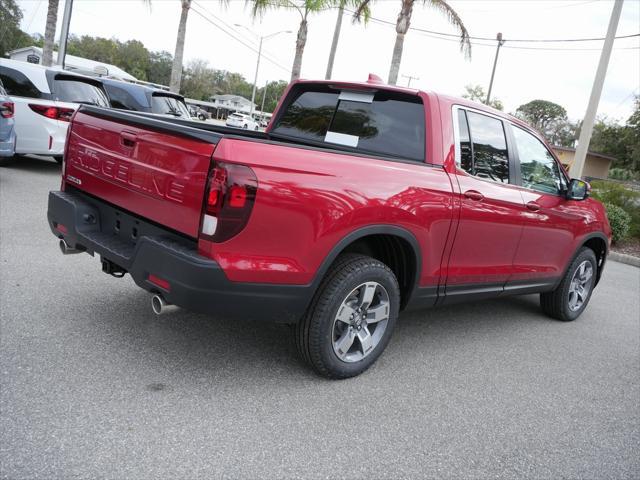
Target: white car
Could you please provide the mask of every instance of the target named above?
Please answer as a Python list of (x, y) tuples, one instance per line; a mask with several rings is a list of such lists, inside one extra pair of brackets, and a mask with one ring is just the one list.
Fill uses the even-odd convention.
[(226, 126), (246, 129), (253, 130), (258, 130), (259, 124), (249, 115), (238, 113), (233, 113), (228, 116), (226, 122)]
[(15, 127), (16, 137), (15, 154), (36, 154), (53, 156), (59, 163), (62, 159), (68, 124), (74, 111), (82, 104), (90, 104), (109, 108), (109, 101), (99, 80), (65, 71), (58, 67), (49, 68), (25, 62), (6, 59), (0, 59), (0, 77), (7, 93), (15, 105)]

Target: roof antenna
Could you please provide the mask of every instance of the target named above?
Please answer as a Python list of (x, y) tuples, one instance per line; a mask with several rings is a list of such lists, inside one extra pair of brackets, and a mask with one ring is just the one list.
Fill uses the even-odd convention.
[(378, 76), (372, 73), (369, 73), (367, 83), (384, 84), (384, 81)]

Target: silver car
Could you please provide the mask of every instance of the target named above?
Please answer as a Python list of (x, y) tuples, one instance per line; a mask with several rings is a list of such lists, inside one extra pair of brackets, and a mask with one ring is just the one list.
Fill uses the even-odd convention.
[(15, 109), (14, 104), (7, 95), (1, 80), (0, 82), (0, 164), (6, 157), (10, 157), (14, 156), (16, 139), (14, 124), (14, 117)]

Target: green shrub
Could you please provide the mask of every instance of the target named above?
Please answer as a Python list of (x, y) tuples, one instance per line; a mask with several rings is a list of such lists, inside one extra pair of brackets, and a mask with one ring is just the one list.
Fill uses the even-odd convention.
[(591, 183), (592, 189), (592, 196), (605, 204), (610, 204), (621, 208), (630, 218), (630, 222), (628, 235), (636, 238), (640, 238), (640, 192), (632, 190), (623, 184), (613, 182), (599, 181), (594, 181)]
[(636, 172), (627, 169), (621, 168), (611, 168), (609, 172), (608, 178), (620, 180), (635, 180), (640, 179), (640, 175)]
[(608, 218), (612, 229), (613, 242), (618, 242), (625, 239), (629, 234), (631, 223), (631, 217), (627, 212), (617, 205), (610, 203), (605, 203), (604, 205), (606, 209)]

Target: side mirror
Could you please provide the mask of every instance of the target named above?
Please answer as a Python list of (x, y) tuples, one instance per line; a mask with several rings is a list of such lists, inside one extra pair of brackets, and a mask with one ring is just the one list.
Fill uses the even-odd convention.
[(566, 195), (567, 199), (572, 200), (582, 200), (587, 199), (590, 193), (591, 188), (588, 182), (578, 179), (571, 179), (568, 190)]

